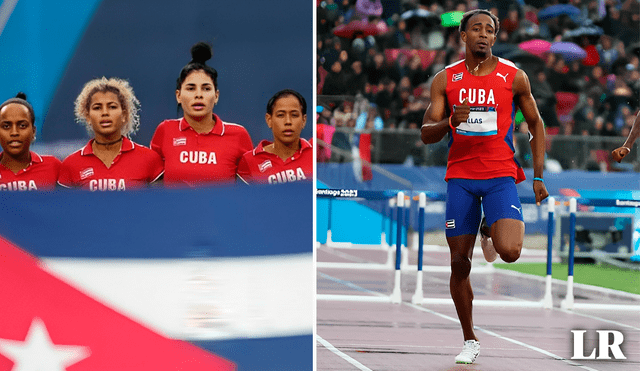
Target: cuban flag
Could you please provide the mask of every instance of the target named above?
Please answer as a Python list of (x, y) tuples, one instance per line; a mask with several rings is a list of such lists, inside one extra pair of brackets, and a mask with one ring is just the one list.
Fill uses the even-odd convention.
[(80, 171), (80, 179), (85, 179), (94, 175), (94, 171), (93, 168), (89, 167), (91, 168), (87, 168)]
[[(312, 245), (312, 190), (308, 184), (290, 184), (275, 186), (254, 186), (251, 192), (235, 187), (175, 190), (156, 189), (98, 194), (84, 191), (22, 192), (4, 192), (0, 196), (0, 371), (85, 370), (312, 370), (314, 291)], [(274, 217), (264, 218), (255, 210), (272, 209)], [(290, 226), (283, 235), (282, 225)]]
[(270, 168), (272, 168), (272, 164), (270, 160), (267, 160), (257, 166), (259, 166), (259, 171), (262, 173), (269, 169)]
[(187, 138), (185, 137), (179, 137), (177, 138), (173, 138), (173, 146), (186, 146), (187, 142)]
[(454, 219), (450, 219), (445, 221), (445, 228), (448, 229), (455, 229), (455, 221)]

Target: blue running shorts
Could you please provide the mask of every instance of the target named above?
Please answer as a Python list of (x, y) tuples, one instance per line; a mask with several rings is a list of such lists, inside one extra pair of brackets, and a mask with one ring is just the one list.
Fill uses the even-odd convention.
[(483, 210), (489, 227), (499, 219), (508, 218), (523, 221), (522, 210), (514, 179), (510, 176), (485, 180), (465, 179), (449, 179), (447, 187), (446, 212), (445, 232), (447, 237), (453, 237), (465, 234), (477, 235)]

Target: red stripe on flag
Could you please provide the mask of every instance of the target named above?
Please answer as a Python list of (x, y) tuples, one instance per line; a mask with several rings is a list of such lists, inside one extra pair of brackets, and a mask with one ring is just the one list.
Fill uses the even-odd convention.
[(187, 371), (214, 370), (236, 370), (232, 362), (207, 352), (187, 342), (166, 338), (108, 307), (41, 268), (37, 259), (24, 252), (4, 239), (0, 238), (0, 312), (0, 371), (10, 371), (21, 361), (9, 352), (7, 344), (12, 347), (23, 344), (28, 348), (25, 339), (33, 323), (42, 323), (54, 347), (70, 346), (81, 347), (90, 351), (89, 356), (72, 364), (65, 365), (67, 371), (136, 370), (183, 370)]

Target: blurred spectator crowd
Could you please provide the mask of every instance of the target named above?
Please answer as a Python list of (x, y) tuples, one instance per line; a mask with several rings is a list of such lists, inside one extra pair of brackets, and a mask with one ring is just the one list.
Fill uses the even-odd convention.
[[(464, 58), (464, 47), (458, 33), (459, 17), (463, 12), (478, 8), (488, 9), (500, 18), (500, 29), (493, 54), (513, 61), (528, 74), (533, 94), (550, 137), (557, 134), (583, 136), (626, 137), (638, 112), (640, 91), (640, 2), (636, 0), (574, 0), (556, 1), (534, 0), (491, 1), (483, 0), (434, 1), (424, 0), (317, 0), (317, 63), (318, 123), (336, 128), (343, 127), (374, 131), (384, 129), (399, 130), (419, 128), (425, 111), (430, 102), (430, 86), (433, 76), (447, 65)], [(539, 40), (536, 45), (547, 45), (545, 50), (533, 50), (525, 47), (530, 40)], [(340, 148), (353, 146), (353, 138), (335, 138), (346, 143), (333, 143)], [(516, 131), (526, 133), (526, 122), (516, 119)], [(585, 164), (563, 163), (562, 168), (578, 167)], [(320, 154), (317, 161), (325, 161)], [(550, 156), (553, 149), (548, 145)]]

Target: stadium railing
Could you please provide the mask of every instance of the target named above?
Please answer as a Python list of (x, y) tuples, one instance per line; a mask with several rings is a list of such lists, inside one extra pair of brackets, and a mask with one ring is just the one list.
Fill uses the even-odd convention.
[[(631, 152), (620, 165), (612, 160), (610, 154), (612, 150), (622, 145), (625, 139), (621, 137), (599, 136), (565, 135), (547, 135), (547, 158), (558, 161), (563, 170), (575, 169), (580, 170), (615, 171), (640, 171), (640, 152), (634, 145)], [(353, 138), (358, 134), (371, 133), (371, 163), (405, 163), (409, 162), (415, 165), (436, 166), (446, 166), (447, 146), (447, 141), (443, 140), (435, 144), (425, 145), (420, 142), (420, 130), (403, 128), (375, 130), (359, 130), (349, 127), (337, 127), (334, 134), (342, 132), (352, 139), (351, 144), (355, 145)], [(524, 133), (514, 133), (514, 139), (516, 150), (516, 157), (524, 168), (531, 167), (531, 152), (528, 142), (528, 135)], [(333, 156), (329, 162), (350, 162), (351, 156)], [(343, 152), (350, 150), (342, 147)], [(342, 153), (338, 150), (333, 153)]]

